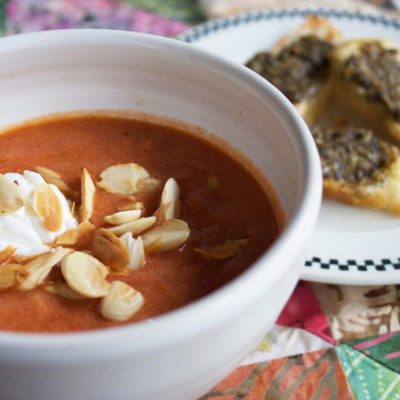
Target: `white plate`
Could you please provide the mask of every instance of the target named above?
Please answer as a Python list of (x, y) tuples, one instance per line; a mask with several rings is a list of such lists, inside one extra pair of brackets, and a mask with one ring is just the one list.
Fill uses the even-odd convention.
[[(311, 238), (302, 272), (302, 279), (314, 281), (344, 284), (365, 285), (392, 284), (400, 283), (400, 217), (387, 213), (344, 205), (332, 200), (324, 200), (316, 229)], [(247, 13), (223, 19), (212, 20), (184, 33), (179, 39), (209, 50), (238, 63), (245, 63), (258, 51), (267, 50), (280, 37), (288, 33), (300, 24), (309, 13), (327, 16), (335, 26), (342, 30), (346, 39), (364, 37), (382, 38), (390, 37), (400, 45), (400, 21), (379, 15), (375, 16), (340, 10), (319, 9), (287, 9)]]

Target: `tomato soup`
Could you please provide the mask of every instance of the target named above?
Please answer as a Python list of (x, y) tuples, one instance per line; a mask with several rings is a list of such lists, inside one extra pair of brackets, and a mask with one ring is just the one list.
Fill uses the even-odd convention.
[[(66, 283), (59, 261), (40, 283), (29, 290), (21, 290), (18, 286), (24, 278), (19, 277), (18, 284), (0, 290), (0, 330), (36, 332), (68, 332), (104, 328), (153, 318), (186, 305), (214, 291), (232, 280), (249, 267), (273, 242), (279, 234), (281, 222), (268, 190), (249, 171), (242, 159), (229, 156), (216, 142), (184, 131), (179, 127), (130, 118), (95, 114), (85, 115), (59, 116), (36, 121), (12, 128), (0, 136), (2, 155), (0, 159), (0, 174), (12, 172), (22, 174), (27, 170), (36, 172), (41, 167), (54, 171), (71, 190), (65, 194), (70, 206), (76, 210), (81, 207), (82, 169), (86, 170), (95, 184), (93, 208), (89, 220), (92, 226), (75, 244), (66, 248), (93, 256), (93, 238), (99, 228), (109, 229), (113, 225), (105, 221), (105, 217), (129, 209), (141, 210), (141, 218), (150, 218), (159, 208), (165, 182), (172, 177), (179, 188), (179, 219), (189, 227), (190, 233), (185, 241), (176, 248), (145, 253), (144, 266), (134, 270), (110, 270), (105, 278), (108, 283), (117, 280), (129, 285), (143, 295), (143, 304), (133, 315), (123, 321), (105, 318), (100, 311), (101, 297), (86, 298), (79, 295), (75, 298), (61, 295), (47, 288), (56, 282)], [(103, 171), (111, 166), (129, 164), (134, 163), (144, 168), (159, 184), (131, 195), (110, 192), (98, 185)], [(10, 263), (23, 265), (33, 258), (12, 255), (2, 260), (1, 269)], [(226, 248), (222, 245), (228, 241), (235, 248), (222, 256)], [(206, 249), (215, 249), (214, 254), (208, 254)], [(147, 228), (140, 235), (146, 234), (151, 228)], [(52, 249), (58, 247), (50, 243)]]

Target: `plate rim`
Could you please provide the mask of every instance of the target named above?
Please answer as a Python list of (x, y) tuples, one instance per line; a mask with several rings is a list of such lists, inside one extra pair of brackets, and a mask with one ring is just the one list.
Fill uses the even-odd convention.
[(276, 19), (290, 17), (305, 17), (310, 14), (327, 17), (354, 19), (364, 22), (366, 21), (377, 24), (380, 24), (386, 27), (390, 26), (400, 31), (400, 18), (383, 14), (379, 9), (375, 15), (366, 12), (349, 10), (337, 8), (327, 8), (316, 6), (314, 7), (298, 8), (300, 7), (287, 8), (265, 9), (245, 12), (229, 16), (216, 18), (210, 20), (199, 24), (176, 36), (175, 38), (188, 43), (192, 43), (205, 36), (235, 26), (245, 23), (257, 22), (272, 19)]

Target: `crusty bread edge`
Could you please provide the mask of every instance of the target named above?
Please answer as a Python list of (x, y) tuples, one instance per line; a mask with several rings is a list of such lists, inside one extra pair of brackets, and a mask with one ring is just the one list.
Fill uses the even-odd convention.
[(388, 211), (400, 214), (400, 155), (388, 168), (382, 181), (378, 183), (369, 185), (361, 185), (343, 183), (334, 179), (324, 178), (323, 183), (323, 194), (325, 198), (333, 198), (347, 204)]
[(272, 48), (272, 52), (279, 52), (283, 48), (298, 40), (300, 38), (304, 36), (314, 35), (321, 40), (324, 40), (330, 42), (335, 45), (337, 45), (342, 42), (343, 36), (342, 32), (335, 27), (326, 17), (321, 17), (314, 15), (308, 15), (303, 23), (293, 31), (279, 39)]
[[(335, 27), (326, 17), (321, 17), (314, 15), (309, 15), (301, 25), (293, 31), (279, 39), (272, 49), (272, 53), (277, 53), (285, 47), (296, 41), (300, 38), (309, 35), (313, 35), (322, 40), (328, 41), (336, 45), (342, 41), (342, 32)], [(306, 122), (310, 126), (316, 123), (323, 111), (330, 95), (333, 81), (329, 76), (325, 81), (320, 83), (320, 86), (314, 95), (294, 104), (297, 110)]]
[[(353, 108), (357, 110), (360, 114), (369, 119), (379, 119), (383, 126), (396, 140), (400, 142), (400, 123), (391, 116), (382, 104), (375, 102), (368, 101), (365, 96), (365, 91), (356, 84), (342, 79), (341, 76), (341, 69), (343, 65), (350, 56), (359, 54), (359, 48), (365, 43), (378, 41), (385, 49), (394, 49), (399, 50), (399, 48), (393, 40), (387, 39), (362, 38), (349, 40), (343, 43), (336, 48), (332, 55), (332, 63), (333, 81), (332, 85), (335, 95), (347, 102)], [(400, 50), (398, 53), (398, 60), (400, 64)]]

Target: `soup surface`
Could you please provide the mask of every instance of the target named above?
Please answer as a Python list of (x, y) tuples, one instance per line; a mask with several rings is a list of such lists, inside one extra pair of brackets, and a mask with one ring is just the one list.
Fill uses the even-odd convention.
[[(158, 209), (164, 184), (172, 176), (180, 188), (180, 219), (186, 222), (190, 229), (190, 236), (176, 249), (145, 254), (145, 263), (142, 268), (121, 273), (112, 271), (106, 277), (107, 281), (119, 280), (128, 284), (141, 293), (144, 299), (143, 305), (133, 316), (123, 321), (105, 318), (99, 311), (101, 298), (71, 299), (47, 290), (48, 286), (55, 282), (65, 282), (58, 263), (40, 284), (31, 290), (19, 290), (18, 285), (0, 291), (0, 330), (39, 332), (63, 332), (104, 328), (155, 317), (183, 306), (210, 293), (235, 278), (257, 259), (277, 237), (280, 227), (276, 212), (265, 190), (239, 161), (230, 157), (209, 141), (189, 134), (176, 127), (127, 118), (93, 115), (60, 117), (40, 120), (13, 128), (0, 136), (2, 155), (0, 159), (0, 173), (35, 171), (38, 166), (45, 167), (57, 172), (73, 192), (65, 196), (79, 207), (81, 200), (81, 169), (86, 168), (95, 183), (100, 180), (99, 175), (109, 166), (136, 162), (161, 183), (151, 190), (136, 193), (132, 196), (111, 193), (96, 186), (93, 211), (90, 220), (96, 228), (111, 226), (103, 218), (126, 208), (132, 203), (143, 204), (141, 217), (149, 217)], [(205, 256), (201, 249), (208, 249), (240, 238), (242, 245), (231, 255), (220, 257)], [(91, 250), (94, 228), (80, 238), (79, 242), (73, 246), (74, 250)], [(0, 269), (9, 263), (22, 262), (15, 256), (4, 261)]]

